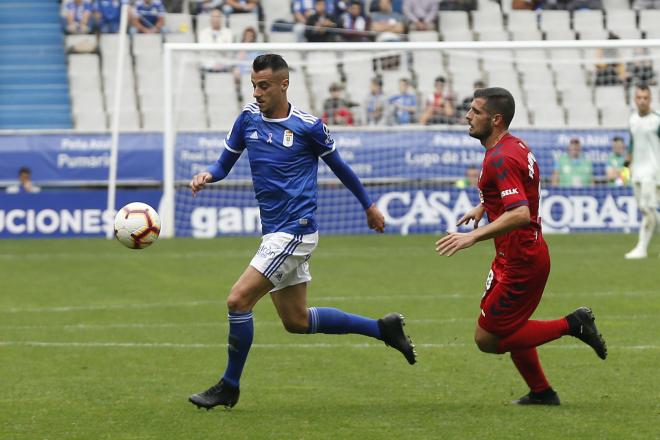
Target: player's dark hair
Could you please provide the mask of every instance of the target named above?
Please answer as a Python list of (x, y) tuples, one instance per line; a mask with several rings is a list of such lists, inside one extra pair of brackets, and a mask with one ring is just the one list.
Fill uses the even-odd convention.
[(474, 91), (474, 98), (482, 98), (486, 100), (485, 107), (490, 114), (501, 114), (504, 120), (505, 127), (508, 128), (515, 114), (515, 102), (513, 97), (509, 91), (503, 88), (497, 87), (491, 87), (487, 88), (482, 88)]
[(612, 139), (613, 142), (619, 141), (624, 142), (624, 139), (620, 136), (614, 136)]
[(30, 168), (26, 166), (22, 166), (19, 170), (18, 175), (19, 173), (19, 175), (24, 173), (31, 174), (31, 172)]
[(254, 71), (257, 72), (265, 70), (270, 68), (273, 72), (277, 72), (283, 70), (288, 70), (288, 65), (281, 55), (270, 53), (257, 56), (254, 60), (252, 66)]
[(637, 84), (636, 87), (637, 89), (642, 91), (646, 91), (650, 92), (650, 88), (649, 88), (648, 84), (642, 82), (642, 83)]

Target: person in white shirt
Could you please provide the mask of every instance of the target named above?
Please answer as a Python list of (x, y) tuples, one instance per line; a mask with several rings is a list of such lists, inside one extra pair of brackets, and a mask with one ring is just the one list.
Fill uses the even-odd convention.
[(660, 225), (660, 216), (657, 211), (660, 199), (660, 113), (653, 111), (651, 107), (651, 91), (647, 85), (637, 85), (635, 92), (635, 103), (637, 107), (637, 112), (633, 112), (629, 120), (630, 130), (630, 145), (629, 149), (631, 174), (635, 198), (642, 215), (642, 220), (639, 232), (639, 239), (636, 247), (625, 255), (625, 259), (638, 259), (647, 257), (647, 249), (655, 228)]
[(223, 26), (223, 21), (224, 17), (222, 13), (219, 9), (214, 9), (209, 13), (210, 17), (210, 26), (201, 30), (198, 37), (200, 43), (223, 44), (233, 43), (233, 34), (231, 29)]
[[(233, 33), (231, 29), (223, 26), (224, 14), (218, 9), (214, 9), (209, 13), (210, 17), (210, 26), (200, 30), (198, 36), (199, 43), (222, 45), (223, 44), (231, 44), (233, 41)], [(227, 70), (227, 66), (210, 56), (202, 61), (202, 66), (205, 71), (222, 71)]]

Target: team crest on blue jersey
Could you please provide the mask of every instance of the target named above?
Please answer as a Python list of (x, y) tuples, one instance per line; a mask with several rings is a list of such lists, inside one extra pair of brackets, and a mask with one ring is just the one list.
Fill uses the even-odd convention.
[(290, 130), (285, 130), (283, 136), (283, 145), (286, 147), (291, 147), (293, 144), (293, 132)]

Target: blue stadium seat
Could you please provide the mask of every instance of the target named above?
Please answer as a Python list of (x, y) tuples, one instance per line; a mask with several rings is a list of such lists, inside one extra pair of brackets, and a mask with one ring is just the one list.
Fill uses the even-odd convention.
[(0, 129), (33, 129), (72, 128), (66, 62), (63, 36), (60, 23), (60, 6), (58, 2), (50, 0), (0, 0)]

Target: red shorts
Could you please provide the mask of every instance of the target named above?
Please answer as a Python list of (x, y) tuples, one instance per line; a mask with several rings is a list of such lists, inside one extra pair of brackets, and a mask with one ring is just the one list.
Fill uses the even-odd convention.
[(478, 320), (478, 325), (485, 330), (500, 337), (506, 336), (516, 331), (528, 321), (540, 302), (550, 272), (550, 260), (547, 247), (544, 242), (537, 252), (525, 259), (524, 264), (514, 265), (504, 264), (494, 261), (491, 267), (486, 284), (486, 290), (481, 301), (481, 313)]

